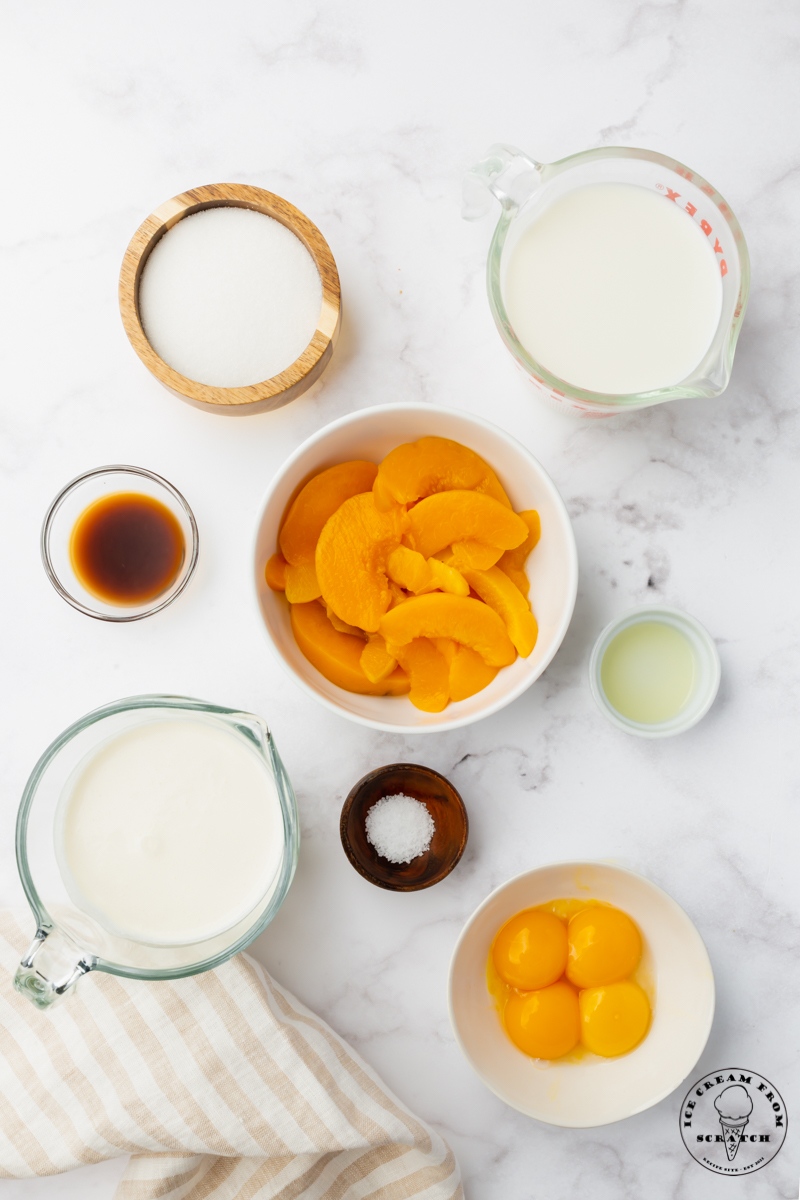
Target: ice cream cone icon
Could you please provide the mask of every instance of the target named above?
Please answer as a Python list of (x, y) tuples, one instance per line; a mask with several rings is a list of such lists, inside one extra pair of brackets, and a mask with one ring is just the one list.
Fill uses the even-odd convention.
[(732, 1161), (735, 1157), (753, 1108), (753, 1102), (744, 1086), (734, 1085), (723, 1090), (714, 1101), (723, 1135), (728, 1161)]

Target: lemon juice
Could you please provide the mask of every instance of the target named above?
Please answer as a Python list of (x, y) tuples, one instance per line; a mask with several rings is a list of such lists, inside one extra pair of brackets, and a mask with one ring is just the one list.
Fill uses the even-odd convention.
[(694, 651), (688, 639), (672, 625), (652, 620), (631, 624), (615, 636), (606, 649), (602, 659), (600, 678), (607, 700), (624, 718), (643, 724), (658, 724), (673, 718), (683, 709), (694, 691), (697, 670)]

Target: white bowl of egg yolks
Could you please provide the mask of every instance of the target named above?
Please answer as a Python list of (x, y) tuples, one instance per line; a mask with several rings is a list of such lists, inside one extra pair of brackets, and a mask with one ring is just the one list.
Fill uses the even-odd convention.
[[(555, 1126), (581, 1128), (610, 1124), (650, 1108), (675, 1090), (693, 1070), (707, 1042), (713, 1019), (715, 999), (714, 978), (705, 945), (689, 917), (671, 897), (649, 880), (629, 870), (598, 862), (572, 862), (547, 865), (521, 874), (495, 889), (470, 918), (456, 943), (449, 974), (449, 1013), (456, 1039), (469, 1064), (488, 1088), (507, 1104), (526, 1115)], [(548, 1062), (529, 1058), (510, 1041), (487, 985), (487, 965), (494, 938), (506, 921), (523, 910), (565, 898), (596, 900), (615, 906), (633, 919), (642, 935), (643, 951), (638, 978), (645, 980), (653, 1011), (649, 1032), (635, 1049), (614, 1059), (588, 1055), (575, 1061), (568, 1058)]]
[[(330, 423), (303, 443), (278, 471), (264, 499), (257, 522), (253, 559), (253, 582), (259, 613), (272, 650), (283, 668), (305, 692), (334, 713), (371, 728), (396, 733), (438, 732), (461, 727), (493, 714), (520, 696), (542, 673), (558, 651), (571, 620), (577, 592), (578, 566), (575, 540), (566, 507), (549, 475), (525, 446), (500, 428), (467, 412), (424, 404), (395, 404), (360, 410)], [(529, 560), (530, 600), (538, 625), (538, 639), (531, 654), (500, 670), (490, 685), (468, 699), (450, 704), (440, 713), (425, 712), (413, 706), (407, 696), (368, 696), (346, 691), (324, 678), (301, 653), (292, 633), (288, 604), (282, 594), (271, 591), (265, 581), (265, 563), (276, 550), (278, 533), (285, 510), (303, 483), (321, 470), (349, 460), (361, 459), (378, 463), (397, 445), (430, 436), (449, 438), (477, 451), (496, 472), (515, 510), (538, 509), (542, 535)]]

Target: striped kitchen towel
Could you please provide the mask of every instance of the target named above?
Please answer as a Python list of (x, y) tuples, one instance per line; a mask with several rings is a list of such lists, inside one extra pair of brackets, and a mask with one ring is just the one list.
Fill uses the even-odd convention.
[(375, 1074), (329, 1027), (273, 981), (252, 958), (242, 954), (212, 972), (171, 982), (139, 983), (100, 973), (90, 974), (61, 1005), (42, 1013), (12, 989), (13, 974), (31, 938), (25, 924), (4, 912), (0, 916), (0, 1179), (48, 1175), (129, 1153), (132, 1157), (116, 1194), (118, 1200), (367, 1200), (440, 1200), (463, 1197), (456, 1161), (445, 1142), (387, 1090)]

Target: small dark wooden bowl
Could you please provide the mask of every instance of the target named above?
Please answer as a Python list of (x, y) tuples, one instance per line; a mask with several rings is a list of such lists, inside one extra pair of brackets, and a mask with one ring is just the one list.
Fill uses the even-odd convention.
[[(368, 881), (387, 890), (412, 891), (427, 888), (441, 881), (455, 868), (463, 853), (468, 839), (468, 816), (460, 795), (447, 779), (433, 769), (408, 763), (396, 763), (373, 770), (352, 788), (344, 803), (340, 820), (340, 832), (343, 848), (353, 867)], [(425, 803), (435, 824), (435, 831), (429, 849), (410, 863), (395, 864), (379, 855), (366, 836), (365, 822), (368, 811), (383, 796), (405, 794)]]

